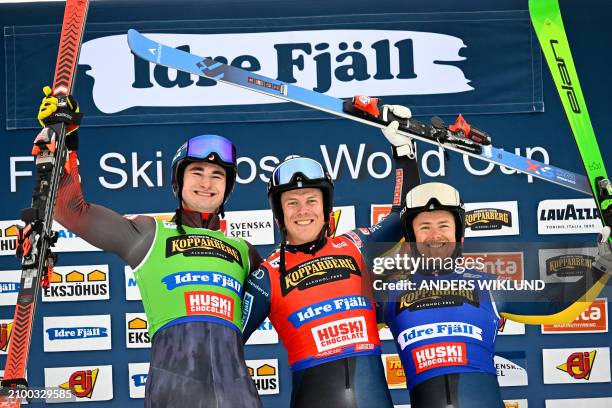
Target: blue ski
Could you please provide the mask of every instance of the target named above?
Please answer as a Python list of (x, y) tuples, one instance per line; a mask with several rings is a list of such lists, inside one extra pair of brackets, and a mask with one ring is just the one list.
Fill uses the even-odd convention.
[(383, 120), (379, 112), (376, 98), (356, 97), (351, 101), (346, 101), (257, 74), (207, 58), (203, 58), (156, 42), (132, 29), (128, 31), (128, 42), (131, 49), (138, 57), (153, 63), (265, 94), (348, 119), (357, 121), (376, 127), (383, 128), (394, 119), (400, 122), (400, 133), (418, 140), (435, 145), (482, 160), (512, 169), (592, 196), (589, 180), (585, 176), (550, 165), (507, 152), (491, 145), (490, 138), (483, 132), (468, 125), (461, 116), (454, 125), (446, 126), (440, 118), (434, 117), (431, 125), (411, 119), (396, 118), (392, 115)]

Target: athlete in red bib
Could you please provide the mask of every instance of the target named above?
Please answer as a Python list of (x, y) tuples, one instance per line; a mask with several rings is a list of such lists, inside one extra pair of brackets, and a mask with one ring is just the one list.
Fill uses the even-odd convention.
[[(331, 237), (329, 233), (330, 216), (333, 204), (333, 182), (317, 161), (305, 158), (294, 158), (281, 163), (273, 172), (268, 187), (269, 201), (281, 232), (281, 244), (256, 271), (247, 278), (243, 304), (244, 336), (245, 342), (268, 315), (287, 350), (293, 376), (291, 407), (331, 406), (335, 408), (348, 407), (393, 407), (383, 370), (376, 319), (376, 311), (371, 290), (368, 267), (376, 256), (389, 249), (401, 239), (399, 210), (401, 206), (400, 199), (410, 188), (420, 184), (414, 146), (403, 137), (395, 138), (394, 124), (383, 132), (394, 146), (397, 175), (393, 211), (382, 222), (368, 229), (362, 228), (337, 237)], [(409, 118), (409, 111), (402, 112)]]

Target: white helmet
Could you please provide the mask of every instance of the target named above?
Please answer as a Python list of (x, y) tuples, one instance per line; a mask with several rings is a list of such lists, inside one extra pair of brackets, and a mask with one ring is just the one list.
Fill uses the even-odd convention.
[(402, 232), (407, 242), (416, 242), (416, 237), (412, 225), (413, 221), (418, 214), (425, 211), (444, 210), (451, 212), (455, 218), (456, 242), (461, 243), (464, 237), (465, 225), (465, 212), (464, 205), (460, 198), (459, 192), (453, 187), (445, 183), (433, 182), (418, 185), (407, 193), (404, 207), (400, 212), (401, 220)]

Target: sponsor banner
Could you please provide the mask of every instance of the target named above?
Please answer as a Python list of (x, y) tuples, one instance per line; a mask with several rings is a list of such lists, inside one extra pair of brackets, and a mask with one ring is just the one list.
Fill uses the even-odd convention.
[(601, 398), (591, 398), (569, 399), (561, 399), (545, 400), (545, 408), (608, 408), (612, 406), (612, 397), (603, 397)]
[(504, 408), (528, 408), (528, 400), (526, 399), (520, 399), (516, 400), (504, 400)]
[(538, 225), (538, 234), (542, 235), (557, 234), (577, 234), (598, 233), (602, 230), (602, 225), (598, 209), (594, 199), (584, 198), (586, 199), (575, 199), (569, 200), (565, 199), (541, 201), (538, 205), (537, 215)]
[(219, 272), (197, 271), (184, 271), (172, 274), (165, 277), (161, 280), (166, 286), (166, 290), (171, 291), (179, 287), (187, 285), (206, 285), (215, 286), (233, 291), (236, 295), (241, 296), (243, 291), (241, 282), (231, 276)]
[(385, 372), (385, 375), (389, 390), (390, 389), (406, 389), (406, 378), (405, 373), (398, 354), (382, 354), (381, 356)]
[(9, 220), (7, 221), (0, 221), (0, 256), (9, 255), (15, 256), (16, 251), (17, 233), (17, 225), (23, 225), (23, 221), (17, 220)]
[(318, 352), (320, 353), (349, 345), (366, 342), (368, 341), (366, 322), (363, 316), (350, 318), (333, 321), (328, 323), (311, 328), (311, 332), (315, 342)]
[(467, 365), (468, 361), (465, 343), (459, 342), (441, 342), (416, 348), (411, 351), (412, 358), (416, 369), (416, 374), (432, 369), (440, 367), (449, 366)]
[(332, 211), (339, 211), (339, 215), (336, 222), (335, 236), (341, 235), (353, 230), (356, 228), (355, 217), (355, 206), (335, 206)]
[(126, 348), (149, 348), (151, 347), (148, 329), (148, 321), (145, 313), (125, 313), (126, 332)]
[(392, 206), (391, 204), (371, 204), (371, 218), (370, 225), (372, 226), (380, 222), (391, 212)]
[(496, 370), (498, 382), (501, 387), (522, 386), (528, 385), (528, 374), (526, 369), (527, 365), (525, 352), (510, 352), (500, 353), (494, 356), (494, 365)]
[(543, 376), (544, 384), (561, 384), (566, 383), (581, 384), (603, 382), (611, 382), (610, 363), (610, 347), (585, 347), (583, 348), (543, 349)]
[(541, 325), (541, 332), (544, 334), (560, 334), (583, 333), (608, 333), (608, 307), (607, 298), (598, 298), (572, 322), (567, 324)]
[(379, 336), (380, 340), (394, 340), (393, 337), (392, 333), (390, 329), (387, 325), (383, 326), (384, 327), (379, 328)]
[(305, 324), (321, 318), (327, 317), (334, 314), (359, 309), (372, 309), (372, 305), (367, 297), (351, 295), (353, 296), (345, 296), (331, 299), (310, 305), (295, 312), (289, 315), (288, 319), (294, 328), (298, 328)]
[(274, 224), (272, 211), (268, 209), (266, 210), (232, 211), (227, 211), (224, 218), (225, 224), (224, 233), (228, 236), (236, 238), (243, 238), (254, 245), (267, 245), (274, 244)]
[(111, 315), (82, 315), (80, 316), (65, 316), (43, 317), (44, 348), (44, 352), (72, 351), (95, 350), (111, 350)]
[(137, 285), (132, 268), (126, 265), (124, 269), (125, 285), (126, 300), (142, 300), (141, 294)]
[(228, 296), (214, 292), (204, 291), (191, 291), (184, 294), (186, 313), (188, 316), (193, 315), (210, 315), (231, 321), (233, 320), (234, 306), (234, 299)]
[(498, 335), (525, 335), (525, 324), (523, 323), (516, 322), (512, 320), (507, 319), (502, 316), (500, 322), (498, 329)]
[(469, 337), (478, 341), (482, 341), (482, 329), (474, 325), (462, 322), (441, 322), (437, 323), (426, 324), (412, 327), (399, 333), (397, 341), (402, 351), (409, 345), (420, 341), (429, 340), (451, 336)]
[[(410, 106), (414, 115), (543, 111), (543, 102), (538, 47), (531, 47), (530, 33), (524, 29), (529, 20), (528, 11), (460, 12), (437, 13), (435, 21), (421, 13), (350, 15), (343, 17), (342, 29), (329, 29), (337, 23), (337, 16), (295, 17), (279, 14), (276, 18), (201, 20), (190, 21), (190, 33), (184, 35), (182, 22), (150, 22), (139, 26), (151, 39), (204, 57), (209, 56), (289, 84), (294, 84), (339, 98), (351, 98), (357, 85), (363, 95), (393, 96), (394, 103)], [(148, 123), (266, 121), (282, 118), (286, 120), (328, 119), (323, 112), (312, 113), (258, 93), (248, 92), (204, 78), (150, 64), (132, 55), (127, 44), (126, 31), (140, 22), (92, 23), (81, 49), (79, 63), (90, 67), (88, 82), (76, 86), (92, 91), (81, 110), (92, 113), (87, 125), (143, 124)], [(35, 127), (36, 123), (27, 113), (28, 102), (37, 94), (27, 78), (42, 78), (45, 72), (40, 66), (51, 66), (54, 61), (52, 37), (60, 27), (41, 26), (13, 27), (5, 33), (7, 52), (7, 106), (13, 107), (6, 119), (7, 128)], [(491, 60), (485, 56), (494, 55), (501, 49), (508, 50), (503, 61)], [(108, 69), (107, 55), (113, 55), (113, 70)], [(30, 63), (32, 52), (39, 56), (35, 67)], [(467, 43), (470, 49), (468, 55), (463, 51)], [(284, 31), (277, 31), (281, 22)]]
[[(52, 226), (52, 230), (58, 232), (58, 240), (53, 248), (54, 252), (72, 252), (95, 251), (100, 251), (100, 249), (88, 243), (54, 220)], [(5, 220), (0, 222), (0, 256), (7, 255), (15, 256), (17, 233), (17, 225), (23, 225), (23, 221), (19, 220)]]
[(40, 289), (42, 290), (42, 302), (82, 301), (87, 300), (109, 300), (109, 280), (108, 265), (80, 265), (78, 266), (56, 266), (50, 281), (49, 287)]
[(473, 259), (482, 258), (483, 268), (476, 267), (475, 269), (484, 272), (497, 275), (507, 279), (520, 280), (524, 280), (524, 257), (523, 252), (484, 252), (482, 253), (463, 253), (464, 257)]
[(597, 248), (593, 247), (584, 247), (582, 248), (572, 248), (538, 249), (540, 279), (548, 283), (559, 282), (564, 282), (568, 283), (578, 281), (591, 268), (592, 262), (597, 254)]
[[(76, 397), (76, 402), (107, 401), (113, 399), (113, 392), (112, 369), (112, 365), (100, 365), (98, 366), (64, 367), (44, 368), (45, 387), (58, 387), (64, 389), (69, 389)], [(47, 400), (48, 403), (53, 401)]]
[(279, 382), (278, 363), (278, 359), (261, 359), (259, 360), (246, 360), (247, 369), (253, 380), (257, 389), (259, 395), (264, 395), (279, 394)]
[(145, 394), (145, 387), (149, 369), (150, 364), (148, 362), (144, 363), (128, 363), (129, 394), (130, 398), (144, 398)]
[(12, 306), (16, 305), (18, 293), (20, 288), (21, 270), (7, 270), (5, 271), (0, 271), (0, 306)]
[(274, 328), (269, 318), (266, 318), (262, 324), (252, 334), (249, 339), (245, 344), (248, 345), (274, 344), (276, 344), (279, 342), (278, 338), (278, 334)]
[(8, 351), (9, 344), (14, 324), (12, 319), (0, 319), (0, 355), (7, 355)]
[(518, 205), (517, 201), (502, 201), (498, 202), (489, 202), (465, 203), (466, 219), (466, 226), (465, 237), (471, 237), (502, 236), (513, 235), (519, 235), (519, 228)]

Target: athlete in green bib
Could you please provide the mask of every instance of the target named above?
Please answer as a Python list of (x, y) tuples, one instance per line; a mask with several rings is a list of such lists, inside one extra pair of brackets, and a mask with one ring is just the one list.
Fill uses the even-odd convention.
[[(227, 237), (219, 230), (223, 207), (235, 184), (236, 172), (236, 149), (228, 139), (215, 135), (204, 135), (193, 137), (180, 147), (172, 160), (172, 187), (180, 205), (170, 223), (147, 216), (124, 217), (110, 209), (85, 201), (82, 194), (76, 156), (77, 132), (73, 130), (66, 140), (71, 151), (60, 183), (54, 219), (96, 247), (117, 254), (133, 269), (149, 324), (151, 343), (151, 361), (145, 389), (145, 407), (219, 407), (261, 407), (261, 402), (244, 360), (241, 332), (243, 282), (250, 271), (257, 269), (261, 260), (256, 250), (245, 240)], [(42, 121), (57, 112), (57, 99), (46, 93), (37, 118)], [(34, 142), (52, 143), (52, 135), (44, 128)]]

